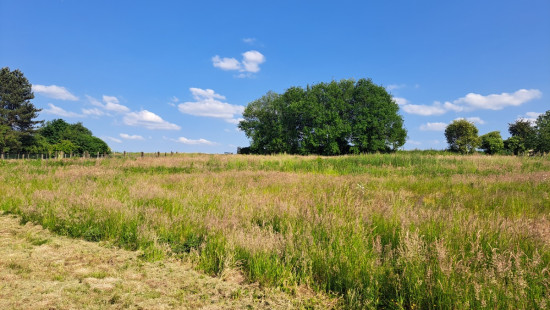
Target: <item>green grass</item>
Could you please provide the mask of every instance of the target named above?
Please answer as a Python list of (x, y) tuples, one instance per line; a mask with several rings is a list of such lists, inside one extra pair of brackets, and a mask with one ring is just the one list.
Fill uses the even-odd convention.
[(144, 258), (156, 261), (171, 254), (192, 261), (198, 269), (213, 275), (223, 275), (225, 270), (239, 268), (250, 280), (292, 291), (301, 285), (340, 296), (343, 308), (424, 309), (509, 309), (543, 309), (550, 306), (550, 159), (546, 157), (464, 156), (433, 152), (399, 152), (395, 154), (379, 154), (335, 157), (265, 156), (231, 156), (191, 154), (163, 157), (133, 157), (93, 160), (87, 159), (0, 161), (0, 209), (21, 215), (24, 221), (36, 222), (57, 233), (93, 241), (108, 241), (123, 248), (142, 251)]

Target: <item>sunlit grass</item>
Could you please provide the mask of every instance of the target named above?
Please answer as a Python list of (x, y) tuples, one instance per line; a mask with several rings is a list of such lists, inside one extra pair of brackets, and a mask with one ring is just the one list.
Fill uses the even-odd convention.
[(60, 234), (96, 241), (106, 240), (124, 248), (143, 251), (145, 258), (158, 260), (167, 255), (176, 255), (193, 262), (200, 269), (212, 275), (222, 275), (227, 270), (238, 268), (252, 281), (278, 286), (291, 291), (302, 285), (342, 296), (342, 306), (350, 308), (432, 309), (447, 308), (488, 308), (543, 309), (550, 306), (550, 159), (540, 157), (480, 156), (404, 153), (333, 157), (209, 155), (191, 154), (155, 158), (135, 156), (95, 160), (87, 159), (0, 161), (0, 209), (21, 215), (25, 221), (37, 222)]

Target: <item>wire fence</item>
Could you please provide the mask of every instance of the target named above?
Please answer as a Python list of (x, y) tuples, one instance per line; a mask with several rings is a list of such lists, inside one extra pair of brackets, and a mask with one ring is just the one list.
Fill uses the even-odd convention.
[(42, 153), (0, 153), (0, 160), (23, 160), (27, 159), (40, 160), (65, 159), (70, 158), (82, 158), (97, 159), (119, 157), (164, 157), (173, 156), (178, 154), (178, 152), (156, 152), (152, 153), (140, 152), (122, 152), (100, 153), (101, 152), (93, 153), (86, 152), (82, 153), (66, 153), (62, 152)]

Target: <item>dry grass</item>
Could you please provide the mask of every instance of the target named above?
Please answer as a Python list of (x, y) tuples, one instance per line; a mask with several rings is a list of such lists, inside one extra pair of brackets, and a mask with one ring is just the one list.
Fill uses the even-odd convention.
[[(181, 155), (172, 157), (118, 158), (105, 160), (1, 161), (0, 209), (21, 215), (24, 220), (37, 222), (60, 234), (97, 241), (106, 241), (124, 248), (141, 251), (146, 259), (165, 262), (176, 257), (189, 263), (192, 267), (222, 278), (239, 278), (238, 269), (246, 279), (293, 293), (311, 290), (339, 295), (347, 308), (433, 309), (446, 308), (476, 309), (483, 308), (545, 309), (550, 301), (550, 160), (546, 158), (424, 155), (406, 152), (402, 154), (330, 157)], [(116, 276), (107, 275), (101, 280), (88, 285), (108, 285)]]
[(54, 235), (39, 226), (29, 223), (21, 226), (17, 217), (0, 214), (0, 308), (5, 309), (204, 309), (297, 309), (307, 307), (323, 308), (332, 306), (334, 302), (308, 291), (298, 291), (297, 295), (292, 296), (271, 288), (262, 288), (255, 284), (245, 284), (241, 273), (235, 270), (228, 270), (221, 279), (203, 275), (193, 270), (189, 264), (184, 263), (180, 260), (168, 259), (156, 262), (146, 262), (138, 257), (140, 253), (133, 251), (127, 251), (101, 244)]

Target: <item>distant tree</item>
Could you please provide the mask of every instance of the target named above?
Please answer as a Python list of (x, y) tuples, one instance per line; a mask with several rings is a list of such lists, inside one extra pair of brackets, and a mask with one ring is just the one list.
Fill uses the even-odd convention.
[(258, 154), (280, 153), (334, 155), (365, 152), (384, 152), (393, 151), (404, 145), (407, 133), (403, 126), (403, 119), (398, 113), (399, 107), (383, 87), (374, 84), (371, 80), (362, 79), (356, 82), (352, 80), (343, 80), (339, 82), (321, 83), (303, 89), (299, 87), (291, 87), (281, 95), (270, 92), (249, 104), (243, 114), (244, 120), (240, 122), (239, 127), (251, 139), (250, 152)]
[(480, 140), (478, 136), (478, 130), (474, 124), (464, 119), (459, 119), (454, 121), (446, 127), (445, 131), (445, 135), (450, 151), (457, 152), (464, 154), (469, 153), (473, 153), (476, 148), (480, 146)]
[[(536, 135), (535, 129), (532, 124), (529, 120), (519, 119), (512, 123), (509, 124), (509, 132), (512, 136), (518, 138), (516, 139), (519, 144), (516, 149), (519, 153), (515, 152), (513, 153), (516, 154), (522, 153), (528, 150), (534, 149), (535, 145)], [(515, 140), (513, 144), (517, 143)]]
[[(68, 152), (82, 153), (86, 152), (93, 153), (110, 153), (110, 150), (107, 144), (102, 140), (93, 136), (91, 131), (82, 125), (82, 123), (70, 124), (61, 119), (54, 119), (54, 120), (46, 122), (44, 126), (39, 129), (38, 133), (51, 145), (58, 145), (64, 141), (69, 141), (75, 146)], [(66, 147), (69, 144), (65, 143), (62, 147)]]
[(29, 101), (35, 97), (32, 91), (32, 86), (24, 76), (22, 72), (18, 70), (11, 71), (9, 67), (5, 67), (0, 70), (0, 125), (5, 135), (2, 148), (11, 151), (19, 151), (23, 148), (32, 144), (32, 137), (37, 125), (43, 122), (34, 120), (38, 115), (39, 110)]
[(542, 153), (550, 152), (550, 109), (543, 114), (539, 115), (535, 123), (535, 136), (536, 134), (535, 143), (535, 151)]
[(485, 153), (490, 154), (494, 154), (498, 153), (504, 149), (504, 143), (499, 131), (493, 131), (481, 136), (480, 138), (481, 140), (481, 146), (480, 148), (484, 150)]
[(504, 141), (504, 148), (506, 151), (511, 153), (515, 155), (523, 154), (527, 149), (526, 149), (525, 145), (520, 137), (516, 136), (512, 136)]

